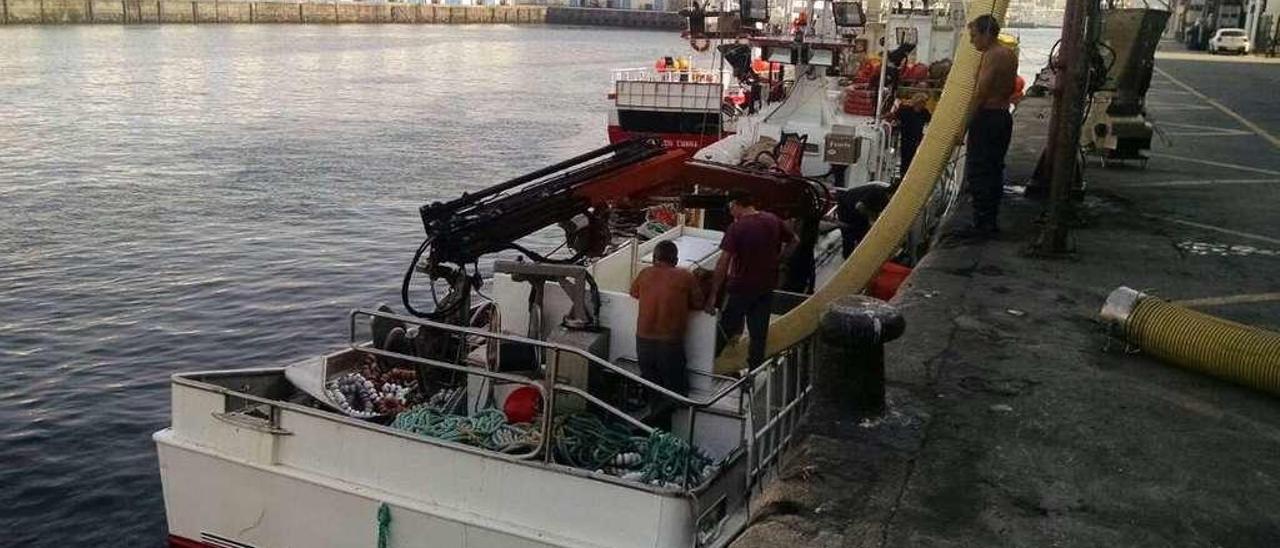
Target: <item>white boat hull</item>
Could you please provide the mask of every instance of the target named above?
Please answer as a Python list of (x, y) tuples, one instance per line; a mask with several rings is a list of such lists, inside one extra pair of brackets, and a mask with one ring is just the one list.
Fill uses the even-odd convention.
[[(384, 503), (390, 508), (389, 546), (424, 546), (446, 548), (549, 547), (694, 547), (701, 499), (721, 500), (720, 492), (744, 493), (745, 471), (723, 475), (696, 494), (632, 484), (606, 476), (537, 461), (526, 461), (437, 440), (427, 439), (288, 402), (272, 404), (274, 421), (255, 424), (222, 413), (240, 399), (235, 392), (193, 376), (173, 382), (173, 426), (155, 434), (172, 546), (343, 547), (375, 545), (378, 535), (378, 509)], [(236, 384), (283, 382), (282, 368), (235, 372), (247, 380), (230, 381)], [(736, 531), (746, 515), (728, 515), (716, 520), (725, 532)], [(723, 545), (731, 534), (709, 536), (706, 546)], [(740, 495), (728, 495), (724, 508), (741, 507)]]
[[(282, 470), (279, 466), (264, 467), (217, 456), (209, 451), (179, 443), (170, 429), (156, 434), (171, 535), (215, 546), (226, 543), (222, 539), (257, 547), (343, 547), (375, 545), (378, 534), (378, 508), (384, 502), (390, 507), (389, 546), (412, 546), (490, 548), (509, 547), (545, 548), (561, 546), (602, 546), (589, 542), (566, 538), (554, 538), (536, 531), (525, 531), (478, 516), (430, 506), (426, 501), (403, 497), (326, 477)], [(530, 497), (527, 493), (508, 492), (514, 498)]]

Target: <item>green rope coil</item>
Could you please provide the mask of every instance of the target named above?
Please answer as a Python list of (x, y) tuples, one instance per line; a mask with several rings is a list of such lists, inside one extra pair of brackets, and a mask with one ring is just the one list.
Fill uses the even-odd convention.
[(590, 470), (601, 469), (619, 454), (627, 451), (645, 438), (637, 438), (624, 428), (607, 425), (596, 416), (584, 413), (562, 416), (555, 425), (556, 455), (563, 464)]
[(695, 484), (703, 477), (705, 469), (711, 465), (711, 460), (684, 440), (664, 431), (655, 430), (646, 441), (644, 454), (643, 481), (650, 483), (680, 483), (681, 479)]
[[(624, 425), (607, 423), (591, 413), (576, 413), (558, 417), (553, 428), (555, 442), (552, 449), (556, 462), (584, 470), (597, 471), (629, 480), (656, 485), (696, 485), (708, 476), (712, 467), (711, 459), (682, 439), (664, 431), (657, 430), (646, 436), (636, 436)], [(507, 423), (504, 413), (495, 409), (486, 409), (471, 417), (444, 413), (425, 405), (400, 413), (391, 423), (392, 428), (427, 437), (455, 442), (495, 451), (509, 453), (527, 451), (540, 446), (541, 434), (534, 424), (511, 425)]]
[(587, 412), (560, 417), (554, 429), (556, 443), (554, 449), (557, 462), (578, 468), (601, 472), (631, 480), (655, 485), (672, 484), (698, 484), (709, 472), (713, 461), (682, 439), (664, 431), (656, 430), (648, 436), (635, 436), (623, 425), (608, 425), (598, 417)]
[(455, 442), (501, 452), (516, 452), (530, 449), (540, 444), (540, 434), (534, 425), (512, 425), (507, 423), (505, 415), (499, 410), (491, 408), (482, 411), (471, 417), (444, 413), (424, 405), (398, 414), (390, 427), (423, 436)]

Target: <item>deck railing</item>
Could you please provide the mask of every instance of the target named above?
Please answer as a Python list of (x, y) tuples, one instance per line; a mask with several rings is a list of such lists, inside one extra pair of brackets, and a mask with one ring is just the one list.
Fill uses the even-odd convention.
[(779, 466), (783, 454), (794, 439), (808, 406), (813, 387), (812, 363), (816, 350), (815, 339), (811, 336), (767, 359), (764, 363), (747, 373), (746, 378), (752, 379), (746, 415), (749, 435), (746, 440), (748, 457), (747, 483), (750, 488), (758, 488), (767, 474)]
[[(581, 398), (616, 418), (646, 433), (652, 433), (655, 429), (582, 388), (558, 382), (563, 356), (567, 353), (585, 361), (589, 367), (609, 372), (641, 387), (647, 392), (689, 410), (686, 442), (695, 447), (695, 428), (698, 414), (716, 405), (732, 393), (748, 391), (751, 384), (760, 384), (760, 372), (775, 369), (778, 357), (768, 360), (766, 364), (739, 378), (711, 375), (721, 386), (705, 399), (693, 399), (671, 391), (647, 380), (618, 365), (609, 362), (581, 348), (519, 336), (371, 310), (357, 309), (350, 313), (350, 348), (356, 352), (503, 381), (535, 386), (543, 400), (542, 434), (538, 450), (516, 456), (522, 459), (532, 459), (540, 455), (546, 463), (552, 462), (555, 443), (556, 394), (571, 394)], [(485, 341), (495, 340), (529, 345), (539, 350), (544, 357), (542, 380), (517, 375), (497, 372), (477, 367), (379, 349), (357, 339), (359, 318), (381, 318), (432, 330), (434, 335), (458, 337), (463, 346), (469, 344), (466, 339), (473, 338)], [(746, 414), (740, 399), (739, 412)], [(752, 442), (744, 436), (744, 443), (749, 446)], [(768, 379), (761, 386), (771, 386)], [(686, 479), (684, 487), (691, 487)], [(770, 416), (766, 410), (766, 422)]]
[(707, 83), (723, 83), (729, 80), (729, 73), (718, 73), (712, 70), (698, 69), (693, 68), (680, 70), (672, 69), (659, 71), (655, 68), (628, 68), (612, 70), (612, 82), (627, 81), (654, 82), (684, 82)]

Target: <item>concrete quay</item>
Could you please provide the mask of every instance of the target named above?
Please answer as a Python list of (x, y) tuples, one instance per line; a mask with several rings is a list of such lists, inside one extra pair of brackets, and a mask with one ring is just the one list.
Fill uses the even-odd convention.
[[(886, 347), (889, 411), (880, 421), (859, 424), (852, 420), (810, 421), (773, 485), (758, 497), (758, 517), (734, 547), (1097, 546), (1280, 546), (1280, 399), (1161, 363), (1108, 338), (1096, 317), (1108, 292), (1123, 284), (1229, 319), (1280, 330), (1280, 131), (1273, 90), (1280, 89), (1280, 71), (1265, 63), (1159, 59), (1148, 108), (1162, 132), (1145, 170), (1133, 165), (1103, 169), (1093, 160), (1085, 175), (1088, 186), (1071, 256), (1058, 259), (1033, 258), (1024, 252), (1038, 234), (1044, 204), (1023, 197), (1018, 188), (1029, 176), (1046, 138), (1048, 99), (1027, 99), (1017, 111), (999, 237), (991, 241), (946, 237), (915, 271), (895, 300), (906, 318), (906, 334)], [(947, 225), (952, 232), (966, 225), (970, 212), (964, 204)]]
[(0, 24), (13, 25), (104, 24), (296, 24), (382, 23), (415, 24), (552, 24), (661, 29), (681, 29), (685, 19), (672, 12), (544, 6), (453, 6), (430, 4), (337, 2), (270, 2), (203, 0), (0, 0)]
[(425, 4), (411, 4), (328, 2), (251, 2), (203, 0), (0, 0), (0, 22), (11, 25), (42, 24), (233, 24), (394, 23), (429, 24), (526, 24), (546, 22), (548, 8), (544, 6), (449, 6)]

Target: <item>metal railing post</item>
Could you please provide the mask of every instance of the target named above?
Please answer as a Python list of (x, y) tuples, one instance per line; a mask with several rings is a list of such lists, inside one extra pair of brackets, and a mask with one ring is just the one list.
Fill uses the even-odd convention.
[(742, 399), (745, 403), (745, 408), (743, 413), (745, 434), (744, 438), (746, 445), (746, 463), (747, 483), (748, 489), (754, 485), (756, 452), (754, 416), (754, 387), (749, 375), (749, 381), (743, 384), (743, 395)]
[(761, 454), (761, 458), (760, 467), (762, 472), (767, 464), (767, 460), (774, 447), (774, 430), (770, 427), (772, 423), (772, 411), (774, 395), (773, 378), (777, 357), (776, 356), (768, 360), (764, 373), (765, 383), (764, 412), (762, 443), (765, 449)]
[[(791, 376), (789, 372), (796, 362), (797, 349), (793, 347), (784, 354), (787, 356), (786, 361), (781, 373), (782, 396), (781, 401), (782, 409), (788, 409), (794, 396), (794, 393), (791, 387)], [(793, 431), (793, 427), (792, 423), (793, 415), (789, 412), (780, 420), (781, 439), (785, 441), (790, 439)]]
[[(692, 407), (686, 407), (689, 415), (688, 422), (688, 432), (687, 441), (691, 452), (696, 450), (695, 439), (695, 424), (696, 409)], [(685, 457), (683, 465), (682, 484), (688, 489), (690, 483), (689, 472), (690, 459)]]
[(547, 368), (544, 380), (544, 390), (547, 395), (547, 399), (545, 403), (546, 411), (544, 418), (543, 428), (544, 462), (549, 463), (553, 462), (553, 440), (554, 432), (555, 404), (557, 397), (557, 393), (555, 389), (561, 351), (557, 348), (553, 348), (553, 357)]

